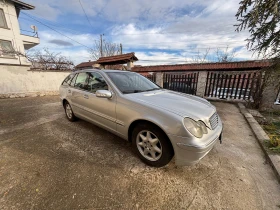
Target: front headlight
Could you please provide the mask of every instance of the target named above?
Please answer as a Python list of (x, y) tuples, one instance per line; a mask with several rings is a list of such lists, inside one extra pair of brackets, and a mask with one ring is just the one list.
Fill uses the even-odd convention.
[(198, 138), (200, 138), (204, 135), (202, 134), (206, 134), (208, 133), (206, 125), (201, 121), (197, 121), (197, 122), (189, 118), (185, 118), (184, 121), (184, 125), (187, 130), (193, 135)]

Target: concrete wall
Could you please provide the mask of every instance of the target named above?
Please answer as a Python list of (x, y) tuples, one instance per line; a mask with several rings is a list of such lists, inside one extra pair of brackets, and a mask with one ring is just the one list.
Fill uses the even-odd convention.
[(59, 87), (62, 82), (70, 72), (52, 72), (32, 71), (28, 71), (30, 68), (27, 66), (12, 66), (0, 65), (0, 98), (13, 98), (18, 97), (33, 96), (54, 95), (58, 94)]

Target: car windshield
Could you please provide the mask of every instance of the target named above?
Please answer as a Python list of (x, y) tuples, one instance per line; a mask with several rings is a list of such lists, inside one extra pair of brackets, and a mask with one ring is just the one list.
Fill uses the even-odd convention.
[(130, 72), (107, 72), (107, 74), (120, 91), (125, 94), (143, 92), (150, 91), (160, 89), (160, 87), (155, 84), (148, 79), (141, 75), (136, 73)]

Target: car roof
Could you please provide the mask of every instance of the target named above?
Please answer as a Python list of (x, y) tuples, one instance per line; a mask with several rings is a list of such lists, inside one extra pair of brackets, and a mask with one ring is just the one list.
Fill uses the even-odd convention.
[[(88, 72), (104, 72), (106, 73), (111, 72), (118, 73), (116, 72), (122, 73), (126, 72), (130, 72), (132, 71), (117, 70), (105, 69), (99, 70), (101, 69), (86, 69), (82, 70), (74, 71), (73, 73)], [(134, 71), (133, 73), (135, 73)]]

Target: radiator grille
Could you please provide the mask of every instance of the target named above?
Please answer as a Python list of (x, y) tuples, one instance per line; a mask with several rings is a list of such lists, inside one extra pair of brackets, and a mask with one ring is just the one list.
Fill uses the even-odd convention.
[(218, 114), (216, 113), (214, 113), (210, 118), (209, 120), (212, 130), (214, 130), (218, 125)]

